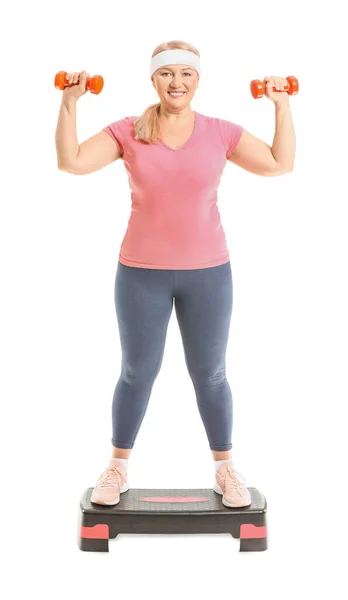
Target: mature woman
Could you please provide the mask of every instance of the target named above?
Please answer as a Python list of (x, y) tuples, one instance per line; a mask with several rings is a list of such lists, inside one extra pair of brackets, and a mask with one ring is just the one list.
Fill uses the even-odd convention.
[(77, 84), (64, 89), (56, 134), (58, 168), (73, 174), (92, 173), (122, 157), (131, 187), (132, 211), (120, 250), (115, 283), (115, 301), (122, 352), (122, 366), (112, 402), (112, 456), (93, 490), (91, 501), (100, 504), (114, 505), (120, 501), (120, 494), (128, 490), (128, 459), (146, 411), (152, 388), (161, 366), (168, 324), (174, 305), (182, 337), (187, 368), (193, 383), (199, 410), (215, 463), (214, 489), (228, 508), (250, 506), (251, 498), (243, 477), (235, 469), (232, 460), (232, 395), (226, 376), (226, 354), (232, 307), (232, 276), (228, 249), (217, 205), (217, 188), (227, 160), (252, 173), (264, 176), (274, 176), (292, 172), (295, 152), (295, 138), (287, 93), (282, 91), (287, 81), (280, 77), (267, 77), (266, 96), (275, 103), (276, 128), (272, 148), (233, 122), (203, 115), (191, 109), (191, 105), (201, 74), (199, 51), (185, 42), (173, 41), (159, 45), (152, 54), (150, 77), (161, 102), (148, 107), (140, 117), (126, 117), (110, 124), (97, 134), (79, 145), (76, 133), (76, 100), (86, 92), (86, 72), (68, 74), (69, 83)]

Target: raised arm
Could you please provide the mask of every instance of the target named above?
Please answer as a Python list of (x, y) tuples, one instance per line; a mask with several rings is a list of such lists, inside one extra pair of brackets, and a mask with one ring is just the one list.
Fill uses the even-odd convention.
[(111, 138), (105, 131), (101, 131), (88, 139), (81, 144), (78, 143), (76, 128), (76, 100), (71, 100), (67, 102), (62, 101), (55, 135), (58, 168), (69, 173), (79, 175), (92, 173), (101, 169), (121, 157), (122, 155), (119, 148)]
[[(234, 150), (228, 158), (228, 160), (248, 171), (255, 174), (263, 176), (276, 176), (292, 172), (293, 171), (296, 148), (296, 137), (290, 107), (288, 94), (283, 92), (272, 92), (273, 78), (265, 78), (270, 80), (267, 84), (267, 94), (274, 100), (275, 106), (275, 132), (272, 147), (263, 141), (244, 130)], [(279, 89), (284, 89), (284, 84), (282, 79), (278, 85)]]

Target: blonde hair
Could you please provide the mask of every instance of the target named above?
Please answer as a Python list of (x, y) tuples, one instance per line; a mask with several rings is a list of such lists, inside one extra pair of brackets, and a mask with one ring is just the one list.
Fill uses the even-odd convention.
[[(147, 107), (140, 117), (137, 118), (134, 123), (134, 136), (136, 140), (140, 140), (146, 143), (153, 143), (160, 135), (159, 110), (162, 103), (158, 102)], [(159, 45), (153, 52), (152, 57), (163, 51), (178, 49), (187, 50), (193, 52), (200, 57), (199, 51), (195, 47), (188, 43), (181, 41), (170, 41)]]

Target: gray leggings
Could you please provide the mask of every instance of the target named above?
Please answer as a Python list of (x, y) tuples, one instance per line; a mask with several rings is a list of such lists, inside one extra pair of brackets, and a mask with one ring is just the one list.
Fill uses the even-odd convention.
[(159, 373), (163, 357), (168, 324), (174, 304), (183, 343), (185, 360), (194, 388), (199, 411), (204, 425), (211, 450), (224, 451), (231, 449), (233, 412), (231, 391), (226, 377), (225, 362), (232, 308), (232, 275), (230, 261), (223, 264), (208, 268), (188, 270), (173, 270), (130, 267), (118, 262), (115, 283), (115, 302), (122, 353), (121, 373), (114, 392), (112, 407), (112, 445), (121, 448), (132, 449), (146, 411), (154, 381)]

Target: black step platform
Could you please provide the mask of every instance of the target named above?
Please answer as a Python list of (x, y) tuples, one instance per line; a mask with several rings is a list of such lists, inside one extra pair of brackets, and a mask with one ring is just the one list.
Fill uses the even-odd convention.
[(131, 489), (121, 494), (120, 501), (117, 505), (111, 506), (99, 505), (90, 501), (93, 488), (88, 488), (81, 497), (78, 528), (78, 547), (83, 551), (109, 552), (109, 539), (114, 539), (119, 534), (139, 533), (152, 534), (186, 534), (229, 533), (235, 538), (240, 539), (240, 551), (263, 551), (267, 549), (266, 498), (255, 488), (248, 488), (252, 499), (251, 506), (243, 508), (227, 508), (222, 503), (222, 496), (212, 489)]

